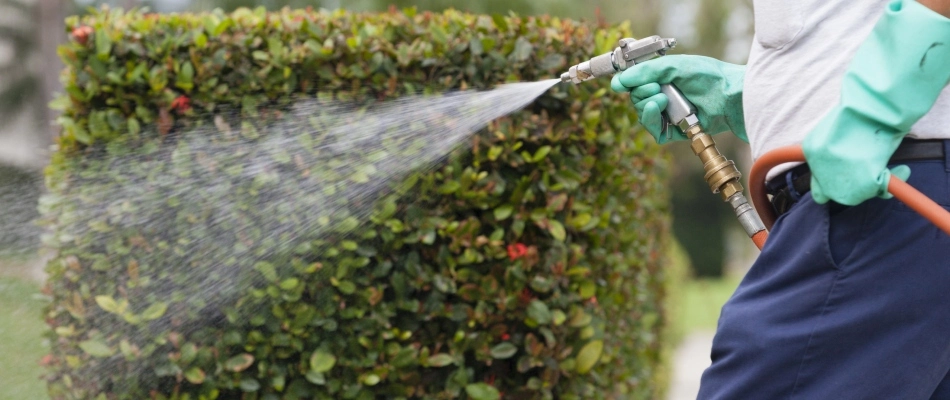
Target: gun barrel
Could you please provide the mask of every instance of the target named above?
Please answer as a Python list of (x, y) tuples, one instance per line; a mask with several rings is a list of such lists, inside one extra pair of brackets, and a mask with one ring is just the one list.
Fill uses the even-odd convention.
[(563, 73), (560, 78), (564, 82), (571, 82), (575, 84), (601, 77), (611, 76), (636, 64), (665, 55), (667, 51), (676, 45), (676, 39), (664, 39), (659, 36), (652, 36), (639, 40), (627, 38), (619, 40), (619, 46), (612, 51), (595, 57), (571, 67), (568, 72)]

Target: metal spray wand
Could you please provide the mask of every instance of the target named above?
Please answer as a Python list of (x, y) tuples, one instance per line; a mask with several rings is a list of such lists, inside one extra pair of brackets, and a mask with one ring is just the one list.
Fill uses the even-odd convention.
[[(698, 119), (695, 106), (672, 84), (661, 85), (661, 90), (669, 99), (669, 104), (663, 114), (664, 122), (669, 137), (669, 124), (674, 124), (682, 130), (690, 140), (693, 153), (704, 163), (705, 179), (713, 193), (719, 193), (725, 202), (731, 205), (740, 223), (750, 238), (767, 229), (743, 193), (743, 187), (740, 182), (741, 174), (736, 167), (734, 162), (723, 156), (717, 148), (712, 136), (705, 132)], [(665, 55), (667, 51), (676, 45), (676, 39), (664, 39), (658, 36), (652, 36), (638, 40), (630, 38), (621, 39), (617, 48), (612, 51), (571, 67), (568, 72), (561, 75), (561, 81), (577, 84), (594, 78), (611, 76), (642, 62)]]

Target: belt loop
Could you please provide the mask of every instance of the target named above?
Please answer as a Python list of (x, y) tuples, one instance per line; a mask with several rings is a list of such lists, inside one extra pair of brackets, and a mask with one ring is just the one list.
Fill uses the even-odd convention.
[(946, 139), (944, 140), (943, 141), (944, 148), (945, 166), (945, 172), (950, 172), (950, 139)]
[(792, 202), (794, 203), (800, 200), (801, 195), (796, 189), (794, 185), (794, 170), (791, 170), (785, 173), (786, 187), (791, 197)]
[(943, 166), (945, 172), (950, 172), (950, 139), (943, 139)]

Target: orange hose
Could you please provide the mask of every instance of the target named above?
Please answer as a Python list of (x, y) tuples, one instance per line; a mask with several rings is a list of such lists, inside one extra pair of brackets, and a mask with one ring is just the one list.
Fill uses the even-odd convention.
[(763, 248), (768, 237), (768, 230), (762, 230), (753, 235), (751, 238), (759, 250)]
[(778, 165), (791, 162), (805, 162), (805, 157), (803, 152), (801, 146), (793, 145), (778, 148), (765, 154), (755, 162), (750, 172), (749, 183), (750, 196), (754, 207), (758, 213), (767, 230), (771, 230), (776, 218), (775, 213), (767, 196), (767, 192), (765, 186), (767, 173)]
[[(767, 229), (771, 229), (776, 219), (775, 213), (768, 199), (766, 191), (766, 176), (771, 169), (783, 163), (796, 162), (806, 162), (801, 146), (793, 145), (779, 148), (768, 153), (759, 158), (752, 167), (749, 184), (750, 195), (753, 205), (759, 214)], [(888, 185), (888, 191), (894, 196), (945, 232), (950, 236), (950, 212), (906, 183), (897, 178), (892, 176)], [(756, 234), (752, 239), (758, 248), (762, 249), (768, 237), (767, 231), (763, 231)]]
[(941, 206), (915, 189), (907, 183), (892, 175), (888, 185), (888, 191), (912, 209), (931, 222), (950, 236), (950, 213)]

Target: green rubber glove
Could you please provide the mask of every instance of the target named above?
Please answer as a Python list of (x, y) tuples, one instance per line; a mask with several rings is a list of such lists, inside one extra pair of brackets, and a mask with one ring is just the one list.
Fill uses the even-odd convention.
[(642, 124), (654, 137), (658, 143), (662, 144), (672, 140), (687, 140), (686, 135), (677, 127), (670, 125), (668, 129), (671, 136), (668, 140), (662, 121), (661, 114), (666, 108), (669, 100), (660, 90), (660, 85), (673, 83), (697, 109), (697, 116), (707, 133), (712, 134), (731, 131), (744, 141), (748, 142), (744, 122), (742, 98), (745, 66), (726, 63), (709, 57), (677, 55), (663, 57), (636, 65), (614, 76), (611, 85), (612, 89), (618, 93), (629, 92)]
[(930, 110), (942, 91), (950, 82), (950, 20), (914, 1), (898, 0), (891, 3), (869, 37), (858, 50), (844, 77), (839, 105), (830, 111), (804, 140), (803, 149), (812, 173), (811, 194), (816, 202), (825, 203), (830, 200), (846, 205), (856, 205), (876, 196), (888, 198), (887, 187), (891, 173), (906, 181), (910, 174), (910, 169), (903, 165), (891, 171), (887, 169), (888, 161), (912, 126)]

